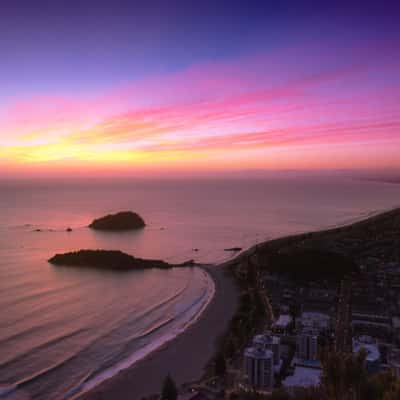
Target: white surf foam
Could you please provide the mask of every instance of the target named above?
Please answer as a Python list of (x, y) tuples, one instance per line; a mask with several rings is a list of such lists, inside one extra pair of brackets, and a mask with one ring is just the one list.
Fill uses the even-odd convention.
[(197, 321), (201, 315), (213, 298), (215, 294), (215, 285), (213, 280), (209, 274), (204, 270), (201, 270), (206, 284), (204, 294), (188, 309), (184, 310), (180, 318), (180, 324), (171, 331), (164, 334), (155, 340), (142, 347), (141, 349), (135, 352), (129, 357), (121, 361), (115, 365), (101, 372), (79, 386), (66, 393), (65, 398), (71, 400), (75, 399), (82, 394), (91, 390), (106, 380), (111, 378), (121, 371), (130, 367), (134, 364), (148, 356), (151, 353), (174, 339), (180, 334)]

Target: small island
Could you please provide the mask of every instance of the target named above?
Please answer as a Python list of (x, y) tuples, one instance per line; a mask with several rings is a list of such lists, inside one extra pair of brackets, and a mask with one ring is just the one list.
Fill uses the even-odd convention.
[(134, 212), (128, 211), (124, 211), (114, 214), (110, 214), (100, 218), (93, 220), (89, 227), (96, 230), (115, 231), (120, 231), (133, 230), (140, 229), (145, 227), (145, 223), (142, 217)]
[(48, 262), (54, 265), (66, 266), (85, 267), (124, 271), (157, 268), (160, 269), (167, 269), (176, 266), (167, 263), (161, 260), (141, 259), (117, 250), (89, 250), (85, 249), (79, 251), (57, 254), (48, 260)]
[(224, 251), (229, 252), (237, 252), (242, 251), (242, 248), (240, 247), (233, 247), (229, 248), (225, 248)]

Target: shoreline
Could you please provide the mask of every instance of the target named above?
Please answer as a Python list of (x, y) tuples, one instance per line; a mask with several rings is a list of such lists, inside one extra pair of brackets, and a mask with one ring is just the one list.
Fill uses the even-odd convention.
[[(215, 354), (217, 339), (223, 336), (230, 320), (234, 315), (239, 299), (240, 291), (233, 277), (226, 274), (227, 268), (253, 253), (258, 246), (279, 241), (301, 237), (312, 234), (332, 232), (367, 221), (396, 210), (395, 207), (384, 210), (375, 210), (339, 224), (314, 231), (305, 231), (268, 239), (253, 245), (227, 260), (219, 264), (211, 266), (205, 265), (197, 267), (202, 269), (211, 276), (215, 286), (213, 297), (195, 317), (183, 331), (160, 346), (135, 363), (86, 392), (73, 397), (74, 400), (104, 400), (111, 397), (116, 400), (133, 399), (138, 399), (155, 394), (161, 389), (162, 381), (169, 372), (178, 386), (198, 380), (204, 372), (208, 364)], [(223, 322), (220, 318), (214, 319), (217, 326), (205, 322), (211, 317), (203, 314), (217, 315), (212, 307), (218, 308), (218, 313), (225, 317)], [(199, 332), (207, 333), (207, 354), (201, 351), (200, 347), (204, 346), (204, 333), (201, 337), (203, 342), (195, 341)], [(225, 286), (231, 286), (229, 292), (230, 301), (219, 294)], [(191, 358), (185, 361), (185, 356), (189, 350)], [(218, 331), (209, 334), (211, 329), (215, 330), (219, 327)], [(135, 386), (135, 382), (140, 382), (140, 387)], [(197, 352), (192, 351), (195, 344)], [(231, 307), (233, 299), (235, 306)], [(173, 370), (177, 370), (176, 375)]]
[[(203, 267), (195, 267), (199, 268), (207, 281), (207, 292), (199, 299), (200, 305), (199, 309), (192, 314), (189, 314), (188, 318), (184, 318), (183, 324), (179, 328), (164, 334), (156, 341), (147, 344), (127, 358), (122, 360), (115, 365), (103, 371), (87, 381), (67, 394), (66, 398), (72, 400), (77, 399), (94, 389), (107, 380), (111, 379), (123, 371), (132, 367), (139, 362), (145, 359), (153, 353), (167, 345), (175, 339), (199, 319), (214, 297), (215, 295), (215, 286), (214, 281), (210, 274)], [(186, 313), (187, 309), (183, 314), (184, 315)]]
[(238, 262), (241, 262), (243, 258), (253, 254), (256, 249), (261, 246), (280, 241), (290, 240), (310, 235), (327, 234), (346, 229), (355, 225), (364, 223), (374, 219), (400, 210), (400, 205), (389, 208), (381, 209), (368, 212), (361, 214), (357, 217), (352, 218), (337, 224), (332, 225), (316, 230), (302, 231), (302, 230), (281, 236), (274, 236), (258, 242), (247, 248), (231, 258), (217, 265), (223, 267), (227, 267)]
[[(232, 277), (226, 274), (224, 266), (197, 266), (207, 274), (214, 284), (214, 289), (211, 297), (198, 313), (186, 323), (183, 330), (132, 364), (85, 391), (72, 397), (75, 400), (103, 400), (111, 398), (117, 400), (133, 400), (156, 394), (161, 390), (162, 382), (169, 372), (178, 386), (185, 383), (198, 380), (203, 374), (207, 365), (215, 354), (217, 339), (224, 334), (231, 318), (235, 313), (238, 302), (239, 291)], [(190, 358), (186, 357), (190, 353)]]

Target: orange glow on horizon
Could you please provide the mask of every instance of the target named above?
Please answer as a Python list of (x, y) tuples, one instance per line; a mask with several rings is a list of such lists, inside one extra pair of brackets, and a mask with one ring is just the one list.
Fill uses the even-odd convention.
[[(400, 111), (398, 107), (398, 91), (395, 87), (378, 89), (368, 86), (370, 70), (365, 67), (340, 69), (303, 76), (276, 84), (260, 73), (260, 64), (270, 69), (273, 60), (257, 57), (238, 61), (232, 65), (228, 63), (204, 65), (170, 76), (148, 79), (131, 85), (88, 97), (67, 98), (63, 96), (42, 96), (9, 104), (0, 111), (0, 165), (9, 171), (46, 171), (51, 174), (76, 170), (91, 171), (108, 171), (193, 170), (283, 169), (287, 168), (318, 169), (353, 168), (400, 168)], [(256, 64), (258, 73), (251, 74), (251, 70)]]

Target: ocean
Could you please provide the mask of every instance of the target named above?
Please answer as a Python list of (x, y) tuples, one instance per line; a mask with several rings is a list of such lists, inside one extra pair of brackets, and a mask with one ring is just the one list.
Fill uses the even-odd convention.
[[(119, 249), (138, 257), (158, 258), (171, 262), (181, 262), (191, 259), (201, 263), (219, 263), (233, 256), (224, 248), (235, 247), (246, 248), (258, 242), (288, 234), (331, 227), (347, 223), (380, 211), (400, 205), (400, 185), (353, 179), (349, 177), (292, 177), (279, 178), (166, 180), (127, 180), (102, 181), (97, 180), (16, 182), (6, 181), (0, 183), (0, 382), (0, 392), (10, 391), (6, 399), (70, 399), (135, 362), (178, 334), (194, 321), (214, 293), (213, 284), (208, 275), (200, 268), (119, 272), (51, 266), (46, 260), (56, 253), (80, 249)], [(131, 210), (139, 213), (147, 223), (146, 229), (134, 232), (115, 233), (94, 231), (86, 227), (93, 218), (123, 210)]]

